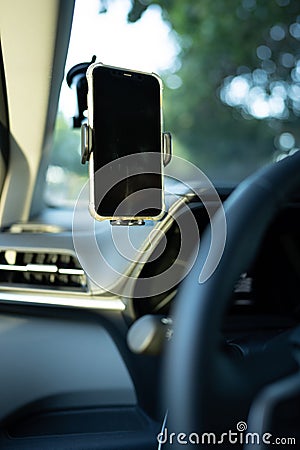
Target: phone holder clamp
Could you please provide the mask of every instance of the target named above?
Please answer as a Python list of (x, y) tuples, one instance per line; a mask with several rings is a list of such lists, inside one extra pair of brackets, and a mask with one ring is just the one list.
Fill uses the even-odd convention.
[(90, 127), (85, 123), (81, 125), (81, 163), (84, 165), (90, 159), (90, 155), (92, 150), (92, 131)]
[(167, 166), (170, 162), (172, 158), (172, 137), (170, 132), (164, 132), (163, 135), (163, 162), (164, 166)]
[[(90, 127), (85, 123), (81, 127), (81, 162), (84, 166), (85, 163), (89, 161), (92, 150), (92, 131)], [(163, 165), (166, 166), (170, 163), (172, 156), (172, 138), (170, 132), (163, 132)]]

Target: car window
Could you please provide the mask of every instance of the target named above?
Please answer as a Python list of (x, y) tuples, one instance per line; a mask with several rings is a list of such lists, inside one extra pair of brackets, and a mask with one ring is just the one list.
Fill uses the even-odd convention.
[[(200, 2), (176, 0), (145, 1), (109, 0), (77, 0), (66, 70), (78, 63), (91, 60), (93, 54), (97, 55), (97, 60), (111, 65), (156, 72), (162, 77), (164, 84), (164, 128), (172, 133), (174, 141), (174, 153), (196, 164), (219, 186), (235, 185), (249, 174), (265, 163), (280, 159), (298, 150), (299, 142), (300, 100), (300, 3), (296, 0), (248, 0), (216, 1), (204, 0)], [(87, 169), (80, 164), (80, 131), (71, 129), (72, 105), (76, 95), (63, 83), (53, 147), (47, 178), (48, 185), (47, 196), (48, 201), (74, 201), (87, 176)]]

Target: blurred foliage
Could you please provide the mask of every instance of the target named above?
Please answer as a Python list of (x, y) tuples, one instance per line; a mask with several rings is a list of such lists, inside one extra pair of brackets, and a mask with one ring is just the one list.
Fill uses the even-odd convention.
[[(170, 25), (170, 32), (179, 44), (180, 52), (172, 67), (162, 75), (164, 82), (164, 128), (172, 132), (174, 140), (174, 152), (197, 164), (209, 177), (222, 183), (236, 183), (263, 164), (287, 154), (288, 150), (280, 148), (280, 136), (285, 132), (292, 133), (296, 148), (300, 146), (300, 0), (132, 0), (128, 21), (136, 22), (149, 7), (160, 5), (163, 17)], [(65, 175), (72, 179), (72, 194), (87, 176), (87, 168), (80, 164), (80, 138), (78, 130), (71, 130), (64, 116), (60, 114), (57, 119), (54, 143), (50, 164), (63, 168)], [(230, 88), (231, 81), (240, 78), (249, 82), (249, 91), (258, 83), (266, 100), (271, 99), (273, 85), (279, 83), (279, 100), (285, 105), (282, 114), (260, 117), (252, 113), (246, 104), (230, 102), (223, 93), (226, 86)], [(112, 0), (99, 0), (99, 13), (106, 13)], [(263, 85), (253, 77), (257, 69), (265, 80)], [(58, 171), (51, 174), (58, 177)]]
[(88, 177), (87, 166), (84, 166), (80, 163), (81, 159), (81, 151), (80, 147), (81, 143), (80, 133), (80, 129), (76, 129), (70, 128), (70, 124), (63, 114), (59, 112), (57, 118), (55, 128), (54, 139), (47, 176), (47, 186), (45, 196), (48, 203), (56, 206), (60, 204), (64, 204), (75, 201), (81, 189)]
[[(179, 69), (173, 68), (173, 72), (181, 78), (183, 84), (175, 90), (167, 87), (168, 74), (165, 74), (164, 110), (165, 128), (170, 130), (179, 144), (174, 150), (197, 164), (215, 179), (237, 181), (277, 155), (273, 139), (285, 130), (294, 134), (297, 143), (300, 139), (299, 130), (300, 121), (298, 115), (290, 108), (284, 120), (269, 118), (259, 120), (243, 113), (240, 108), (233, 108), (220, 101), (220, 89), (226, 77), (263, 67), (264, 62), (257, 55), (257, 48), (262, 45), (266, 46), (271, 50), (272, 74), (269, 69), (270, 80), (290, 80), (293, 68), (281, 65), (282, 55), (286, 53), (293, 56), (295, 65), (300, 58), (299, 38), (297, 37), (298, 27), (294, 35), (290, 32), (292, 24), (299, 22), (300, 8), (300, 0), (200, 0), (133, 0), (131, 10), (128, 16), (128, 21), (137, 21), (148, 7), (155, 4), (162, 8), (164, 19), (170, 23), (176, 35), (181, 48)], [(277, 25), (284, 36), (272, 36), (271, 29)], [(100, 0), (102, 10), (108, 9), (110, 0)]]
[(53, 148), (51, 154), (50, 165), (55, 165), (63, 167), (83, 175), (86, 173), (86, 168), (80, 164), (81, 157), (80, 156), (80, 147), (81, 143), (80, 136), (80, 129), (76, 129), (70, 128), (68, 121), (60, 111), (57, 117), (55, 128)]

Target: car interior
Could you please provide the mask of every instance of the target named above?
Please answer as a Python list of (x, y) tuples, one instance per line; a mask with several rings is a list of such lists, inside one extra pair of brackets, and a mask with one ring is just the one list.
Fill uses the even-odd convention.
[[(149, 20), (151, 40), (158, 15), (172, 46), (165, 50), (175, 55), (172, 67), (160, 69), (164, 86), (163, 107), (165, 145), (173, 145), (171, 159), (169, 151), (164, 169), (165, 214), (157, 220), (121, 223), (108, 220), (96, 221), (89, 212), (88, 164), (82, 165), (80, 126), (86, 121), (86, 69), (102, 56), (108, 41), (94, 42), (84, 57), (80, 49), (69, 59), (73, 30), (93, 1), (67, 0), (0, 0), (0, 415), (0, 449), (61, 450), (133, 450), (185, 448), (267, 449), (271, 446), (300, 448), (299, 420), (300, 416), (300, 151), (300, 31), (300, 6), (296, 0), (234, 0), (230, 8), (225, 1), (94, 0), (93, 7), (99, 20), (111, 11), (124, 11), (130, 25), (125, 34)], [(61, 111), (63, 83), (76, 108), (66, 121)], [(127, 54), (124, 62), (107, 64), (132, 68)], [(242, 58), (248, 54), (259, 64), (258, 68)], [(71, 188), (64, 179), (74, 172)], [(121, 23), (112, 31), (121, 37)], [(164, 52), (154, 41), (154, 53)], [(231, 24), (241, 24), (234, 31)]]

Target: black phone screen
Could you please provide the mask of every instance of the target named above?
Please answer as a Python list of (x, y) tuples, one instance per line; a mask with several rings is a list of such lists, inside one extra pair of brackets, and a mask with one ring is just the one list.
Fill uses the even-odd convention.
[[(103, 217), (155, 217), (161, 214), (163, 201), (162, 192), (161, 153), (162, 140), (161, 129), (161, 89), (159, 80), (153, 75), (101, 66), (96, 66), (93, 70), (93, 140), (95, 209), (97, 214)], [(110, 179), (112, 185), (107, 188), (107, 180), (103, 180), (103, 174)], [(104, 172), (98, 170), (107, 165)]]

